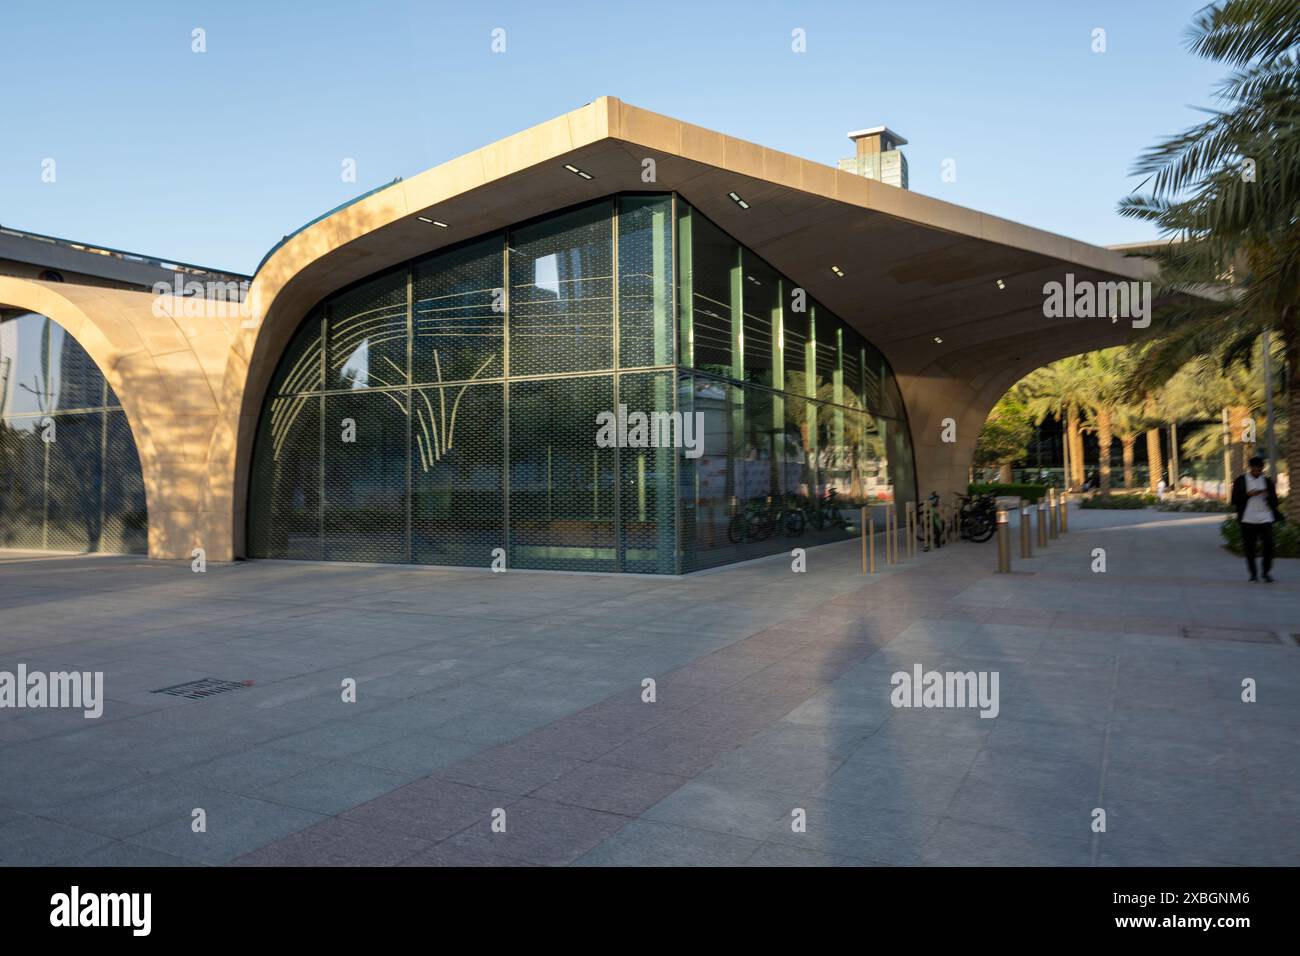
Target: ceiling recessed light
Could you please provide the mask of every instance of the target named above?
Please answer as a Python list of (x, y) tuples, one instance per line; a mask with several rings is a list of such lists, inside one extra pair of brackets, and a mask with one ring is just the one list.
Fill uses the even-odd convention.
[(1003, 279), (997, 279), (996, 282), (998, 289), (1005, 289), (1005, 285)]
[(938, 344), (942, 344), (943, 340), (941, 337), (937, 336), (934, 337), (934, 342)]
[(574, 174), (579, 176), (584, 179), (589, 180), (593, 179), (592, 175), (571, 164), (565, 164), (564, 168)]
[(844, 277), (844, 272), (837, 266), (833, 264), (830, 268), (833, 273), (838, 277)]
[(733, 191), (728, 193), (728, 197), (742, 209), (746, 209), (750, 208), (749, 204), (740, 197), (736, 192)]
[(434, 225), (441, 228), (449, 228), (447, 224), (441, 221), (422, 216), (418, 216), (417, 219), (422, 222)]

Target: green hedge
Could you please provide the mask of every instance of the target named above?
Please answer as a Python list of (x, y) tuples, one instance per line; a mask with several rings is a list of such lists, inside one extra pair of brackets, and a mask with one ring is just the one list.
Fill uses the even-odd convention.
[[(1294, 522), (1289, 521), (1274, 524), (1274, 556), (1281, 558), (1300, 558), (1300, 527)], [(1235, 515), (1224, 520), (1219, 527), (1226, 546), (1233, 554), (1243, 555), (1240, 525)]]
[(974, 496), (987, 494), (997, 496), (1018, 497), (1030, 501), (1036, 501), (1045, 496), (1047, 492), (1047, 486), (1042, 484), (1020, 483), (973, 483), (968, 486), (968, 494)]
[(1133, 510), (1142, 509), (1156, 503), (1157, 499), (1155, 495), (1122, 494), (1122, 495), (1111, 494), (1106, 496), (1098, 495), (1083, 499), (1080, 504), (1081, 509), (1116, 510)]

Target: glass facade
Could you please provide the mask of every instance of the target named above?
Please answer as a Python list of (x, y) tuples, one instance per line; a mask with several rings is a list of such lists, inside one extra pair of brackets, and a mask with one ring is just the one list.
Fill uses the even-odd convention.
[(0, 308), (0, 548), (86, 552), (147, 553), (147, 522), (144, 485), (136, 445), (120, 403), (91, 357), (61, 326), (43, 315)]
[(249, 556), (571, 570), (679, 573), (857, 534), (856, 505), (913, 493), (910, 443), (894, 376), (878, 351), (784, 277), (672, 194), (625, 194), (560, 212), (420, 258), (336, 294), (315, 308), (292, 340), (271, 382), (254, 449), (248, 527)]

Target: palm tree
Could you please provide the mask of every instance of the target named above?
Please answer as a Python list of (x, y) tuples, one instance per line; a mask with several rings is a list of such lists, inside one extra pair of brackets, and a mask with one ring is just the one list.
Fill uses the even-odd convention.
[(1126, 490), (1134, 488), (1135, 445), (1147, 422), (1143, 407), (1134, 403), (1121, 403), (1115, 407), (1112, 418), (1115, 437), (1121, 442), (1123, 469), (1123, 483)]
[(1159, 426), (1162, 420), (1159, 409), (1158, 393), (1148, 390), (1143, 393), (1142, 408), (1146, 431), (1146, 444), (1149, 474), (1148, 479), (1149, 490), (1154, 493), (1158, 490), (1158, 485), (1163, 473), (1164, 466)]
[(1166, 404), (1179, 418), (1215, 422), (1187, 434), (1187, 449), (1193, 457), (1208, 461), (1222, 454), (1228, 477), (1243, 471), (1247, 459), (1256, 449), (1261, 429), (1259, 419), (1266, 405), (1262, 379), (1257, 370), (1263, 356), (1263, 342), (1258, 341), (1248, 359), (1234, 360), (1225, 365), (1220, 355), (1213, 354), (1193, 359), (1172, 377), (1166, 387)]
[(1102, 495), (1108, 495), (1111, 487), (1111, 458), (1116, 422), (1129, 379), (1132, 357), (1127, 348), (1117, 347), (1089, 353), (1084, 356), (1085, 392), (1083, 402), (1090, 426), (1097, 434), (1099, 446), (1099, 490)]
[(1084, 468), (1082, 438), (1082, 417), (1089, 395), (1085, 356), (1073, 356), (1050, 364), (1032, 372), (1021, 381), (1026, 407), (1036, 425), (1040, 425), (1047, 417), (1052, 416), (1065, 423), (1065, 441), (1069, 472), (1063, 477), (1066, 489), (1082, 485), (1084, 478)]
[[(1300, 416), (1300, 411), (1300, 311), (1300, 113), (1300, 7), (1292, 0), (1223, 0), (1200, 12), (1189, 33), (1191, 51), (1233, 68), (1216, 92), (1220, 105), (1206, 121), (1155, 146), (1136, 164), (1136, 172), (1149, 175), (1151, 194), (1126, 198), (1119, 207), (1122, 214), (1156, 223), (1172, 242), (1155, 254), (1162, 266), (1161, 291), (1199, 291), (1203, 296), (1178, 298), (1151, 327), (1149, 335), (1164, 339), (1149, 350), (1135, 380), (1135, 387), (1157, 385), (1194, 356), (1216, 353), (1227, 363), (1246, 355), (1262, 330), (1274, 329), (1283, 340), (1290, 412)], [(1289, 474), (1300, 477), (1300, 441), (1287, 440)], [(1300, 521), (1300, 495), (1290, 495), (1286, 506), (1289, 516)]]

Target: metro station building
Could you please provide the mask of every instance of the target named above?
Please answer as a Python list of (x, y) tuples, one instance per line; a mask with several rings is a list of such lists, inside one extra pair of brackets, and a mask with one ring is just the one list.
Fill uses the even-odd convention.
[[(1058, 357), (1124, 342), (1127, 326), (1106, 320), (1046, 320), (1042, 287), (1067, 275), (1099, 282), (1151, 279), (1150, 264), (605, 99), (357, 199), (285, 237), (250, 278), (0, 229), (0, 549), (144, 552), (155, 558), (272, 558), (466, 566), (679, 574), (857, 534), (857, 510), (964, 488), (975, 439), (991, 406), (1023, 374)], [(702, 422), (700, 450), (597, 443), (597, 416), (623, 408)], [(737, 532), (736, 517), (777, 503), (827, 514), (833, 501), (850, 520), (805, 526), (799, 536)], [(188, 299), (158, 293), (179, 284), (194, 293)], [(238, 301), (219, 301), (220, 287), (239, 289)]]

